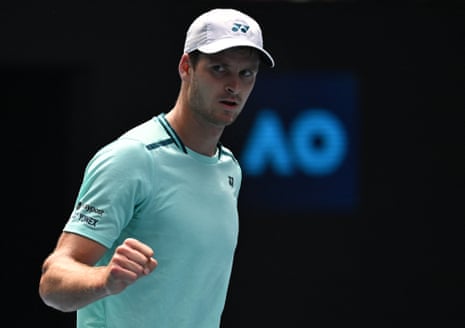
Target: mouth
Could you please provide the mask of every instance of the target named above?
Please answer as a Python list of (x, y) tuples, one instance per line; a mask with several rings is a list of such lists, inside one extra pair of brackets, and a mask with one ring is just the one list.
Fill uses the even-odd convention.
[(221, 101), (221, 103), (226, 105), (232, 107), (236, 105), (236, 103), (232, 101)]
[(235, 107), (239, 104), (236, 100), (230, 99), (224, 99), (219, 102), (229, 107)]

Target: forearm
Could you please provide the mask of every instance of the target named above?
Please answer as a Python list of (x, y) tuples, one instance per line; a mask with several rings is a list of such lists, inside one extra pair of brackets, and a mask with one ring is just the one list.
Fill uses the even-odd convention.
[(80, 263), (68, 258), (55, 258), (49, 258), (44, 262), (42, 275), (40, 280), (39, 289), (39, 294), (45, 304), (58, 310), (65, 312), (69, 312), (74, 311), (108, 295), (105, 285), (105, 267), (93, 267)]

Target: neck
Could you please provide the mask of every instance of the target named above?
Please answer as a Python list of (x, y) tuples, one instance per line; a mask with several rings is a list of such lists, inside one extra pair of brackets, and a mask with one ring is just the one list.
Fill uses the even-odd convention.
[(216, 152), (218, 143), (223, 132), (224, 128), (215, 126), (200, 119), (187, 108), (183, 108), (178, 102), (166, 115), (166, 118), (172, 127), (181, 139), (185, 146), (186, 146), (194, 151), (207, 156), (213, 156)]

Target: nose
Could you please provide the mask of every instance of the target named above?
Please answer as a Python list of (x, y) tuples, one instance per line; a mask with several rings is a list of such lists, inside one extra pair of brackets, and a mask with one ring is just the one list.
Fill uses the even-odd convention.
[(238, 80), (234, 78), (231, 78), (228, 82), (225, 87), (225, 89), (229, 94), (233, 94), (234, 95), (238, 93), (240, 89)]
[(225, 88), (228, 93), (231, 94), (235, 94), (235, 89), (231, 86), (226, 86), (226, 88)]

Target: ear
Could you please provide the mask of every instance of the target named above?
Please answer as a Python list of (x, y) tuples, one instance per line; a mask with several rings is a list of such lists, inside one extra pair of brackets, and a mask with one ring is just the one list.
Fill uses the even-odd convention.
[(178, 67), (178, 71), (181, 78), (181, 79), (189, 75), (189, 71), (190, 65), (189, 57), (187, 53), (184, 53), (181, 58)]

